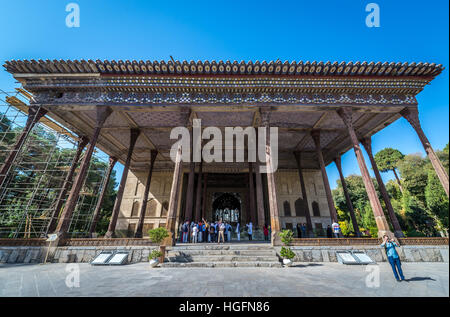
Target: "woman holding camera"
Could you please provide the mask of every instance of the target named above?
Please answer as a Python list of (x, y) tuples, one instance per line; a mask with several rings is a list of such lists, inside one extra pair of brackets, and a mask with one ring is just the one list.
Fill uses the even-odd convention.
[(400, 281), (405, 280), (401, 267), (401, 262), (398, 254), (395, 248), (395, 247), (399, 247), (398, 246), (394, 240), (395, 239), (389, 239), (387, 235), (383, 235), (383, 243), (380, 245), (385, 248), (386, 254), (389, 262), (391, 266), (395, 277), (397, 281)]

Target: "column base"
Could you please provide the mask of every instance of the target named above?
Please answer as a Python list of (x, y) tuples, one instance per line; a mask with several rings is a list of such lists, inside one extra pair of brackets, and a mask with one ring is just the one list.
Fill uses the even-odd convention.
[(106, 239), (114, 238), (115, 234), (114, 236), (114, 232), (110, 231), (107, 231), (104, 237)]
[(394, 233), (389, 230), (378, 230), (378, 238), (383, 238), (384, 235), (386, 235), (391, 239), (395, 237)]
[(403, 232), (401, 231), (395, 231), (394, 234), (396, 238), (404, 238), (405, 236)]
[(162, 242), (161, 246), (175, 246), (176, 243), (175, 234), (171, 232), (169, 232), (169, 236), (165, 239)]
[(134, 236), (136, 238), (142, 238), (143, 236), (143, 234), (141, 233), (136, 232)]
[(271, 234), (271, 245), (274, 246), (282, 246), (283, 244), (281, 240), (281, 238), (278, 231), (272, 231)]

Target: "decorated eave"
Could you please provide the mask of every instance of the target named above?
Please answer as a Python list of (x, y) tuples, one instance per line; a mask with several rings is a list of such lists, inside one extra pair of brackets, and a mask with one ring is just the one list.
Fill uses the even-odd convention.
[(130, 128), (138, 128), (143, 132), (134, 150), (131, 169), (138, 170), (148, 168), (149, 149), (157, 149), (159, 153), (155, 168), (169, 171), (172, 167), (169, 153), (172, 141), (169, 137), (172, 127), (190, 125), (193, 118), (202, 119), (202, 126), (259, 126), (263, 112), (270, 113), (267, 118), (269, 125), (280, 128), (280, 168), (295, 168), (292, 151), (302, 151), (305, 168), (317, 168), (314, 143), (309, 132), (314, 129), (321, 130), (321, 144), (326, 164), (330, 163), (338, 153), (345, 153), (351, 146), (346, 127), (335, 111), (338, 107), (349, 106), (354, 110), (353, 121), (357, 135), (363, 137), (370, 136), (401, 117), (399, 112), (406, 107), (417, 107), (416, 95), (443, 70), (442, 65), (424, 63), (338, 62), (231, 62), (127, 61), (57, 61), (13, 60), (6, 62), (4, 66), (23, 86), (31, 95), (31, 104), (43, 105), (48, 111), (48, 116), (79, 135), (92, 135), (96, 117), (95, 110), (98, 105), (111, 106), (114, 110), (105, 123), (97, 144), (103, 151), (124, 161), (129, 143), (128, 133)]
[[(275, 100), (290, 99), (292, 104), (303, 98), (300, 94), (312, 94), (308, 98), (314, 98), (314, 94), (352, 94), (404, 96), (415, 96), (437, 75), (443, 70), (442, 65), (425, 63), (363, 62), (284, 62), (279, 61), (261, 62), (200, 61), (196, 62), (178, 61), (106, 61), (36, 60), (6, 61), (4, 67), (18, 80), (22, 83), (23, 88), (35, 94), (46, 91), (73, 92), (87, 91), (112, 93), (163, 94), (162, 98), (158, 95), (144, 95), (137, 98), (146, 104), (149, 98), (152, 104), (161, 99), (161, 103), (180, 103), (185, 99), (182, 94), (189, 93), (189, 100), (211, 99), (211, 103), (217, 103), (214, 99), (219, 98), (219, 103), (228, 103), (227, 100), (237, 100), (241, 103), (250, 102), (264, 102), (266, 95)], [(111, 95), (107, 99), (127, 98), (128, 97)], [(282, 94), (286, 94), (284, 99), (277, 98)]]
[(369, 76), (382, 77), (380, 76), (397, 77), (403, 76), (427, 78), (431, 79), (441, 73), (444, 67), (440, 64), (430, 63), (370, 62), (308, 62), (269, 61), (257, 62), (203, 61), (151, 61), (121, 60), (117, 61), (69, 60), (45, 60), (12, 60), (5, 62), (4, 66), (9, 73), (16, 74), (88, 74), (93, 73), (117, 75), (239, 75), (263, 75), (272, 76), (276, 75), (295, 76)]

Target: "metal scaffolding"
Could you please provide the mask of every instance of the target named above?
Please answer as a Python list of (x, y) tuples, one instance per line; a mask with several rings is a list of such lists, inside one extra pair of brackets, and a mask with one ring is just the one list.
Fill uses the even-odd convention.
[[(75, 135), (49, 118), (44, 116), (32, 129), (14, 161), (0, 190), (0, 238), (22, 238), (45, 237), (48, 225), (53, 214), (56, 218), (63, 208), (57, 214), (54, 211), (67, 174), (72, 164), (73, 157), (76, 151), (78, 140)], [(108, 165), (108, 156), (102, 152), (95, 150), (88, 172), (85, 183), (79, 197), (76, 209), (72, 218), (68, 234), (73, 237), (83, 237), (87, 236), (92, 221), (92, 217), (106, 172)], [(27, 119), (27, 96), (23, 91), (8, 93), (0, 90), (0, 167), (11, 151), (14, 144), (24, 127)], [(67, 199), (68, 193), (63, 201)]]

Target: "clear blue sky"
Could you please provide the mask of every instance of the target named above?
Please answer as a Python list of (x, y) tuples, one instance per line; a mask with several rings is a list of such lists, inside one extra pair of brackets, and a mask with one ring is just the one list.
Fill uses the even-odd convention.
[[(353, 0), (307, 1), (232, 1), (110, 1), (87, 0), (71, 1), (57, 0), (35, 1), (34, 0), (1, 1), (0, 8), (0, 61), (15, 59), (131, 59), (169, 60), (170, 55), (179, 60), (275, 60), (370, 61), (433, 62), (442, 64), (447, 68), (418, 97), (421, 122), (424, 130), (435, 149), (441, 149), (448, 143), (449, 127), (449, 95), (448, 90), (449, 34), (448, 1)], [(373, 136), (374, 153), (388, 146), (397, 148), (404, 153), (425, 153), (414, 131), (403, 118)], [(381, 28), (368, 28), (365, 24), (365, 5), (375, 1), (380, 7)], [(70, 1), (80, 5), (81, 24), (79, 28), (68, 28), (65, 24), (66, 15), (65, 8)], [(343, 156), (343, 167), (346, 175), (359, 172), (352, 150)], [(18, 86), (7, 72), (0, 70), (0, 88), (11, 91)], [(331, 185), (335, 188), (338, 174), (333, 163), (327, 169)], [(392, 175), (384, 175), (386, 181)]]

